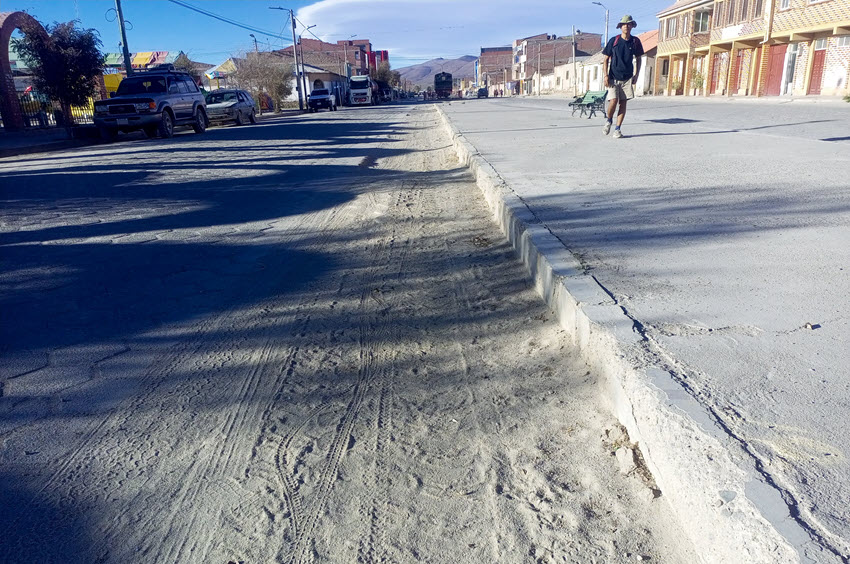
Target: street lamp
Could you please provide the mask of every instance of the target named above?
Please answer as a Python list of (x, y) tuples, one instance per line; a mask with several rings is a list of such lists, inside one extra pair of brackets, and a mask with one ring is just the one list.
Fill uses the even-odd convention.
[(307, 82), (305, 62), (303, 54), (303, 50), (302, 39), (304, 33), (317, 25), (315, 24), (305, 28), (298, 36), (298, 45), (300, 53), (301, 64), (302, 68), (302, 77), (303, 91), (307, 96)]
[(249, 36), (253, 38), (255, 49), (255, 53), (258, 53), (258, 45), (257, 40), (254, 34), (249, 34)]
[(605, 9), (605, 34), (602, 40), (602, 47), (604, 48), (607, 43), (608, 39), (609, 19), (609, 11), (606, 6), (604, 6), (601, 2), (593, 1), (592, 4), (597, 5)]
[(349, 64), (347, 57), (347, 45), (350, 40), (356, 37), (357, 34), (353, 34), (348, 37), (344, 42), (344, 58), (346, 67), (345, 68), (345, 73), (347, 78), (350, 78), (350, 74), (348, 70)]

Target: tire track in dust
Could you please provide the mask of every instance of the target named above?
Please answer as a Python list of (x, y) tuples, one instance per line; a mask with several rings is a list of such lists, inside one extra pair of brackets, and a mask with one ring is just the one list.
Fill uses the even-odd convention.
[[(33, 495), (29, 503), (16, 520), (16, 524), (38, 507), (52, 503), (51, 498), (67, 498), (67, 493), (56, 494), (62, 484), (79, 483), (78, 474), (86, 470), (90, 473), (95, 461), (103, 457), (96, 446), (106, 443), (118, 428), (131, 427), (137, 413), (144, 412), (146, 404), (156, 404), (161, 386), (201, 354), (216, 356), (215, 350), (202, 353), (209, 341), (208, 335), (227, 331), (228, 327), (239, 320), (241, 306), (232, 306), (223, 312), (200, 319), (180, 329), (190, 329), (191, 333), (170, 346), (165, 358), (151, 366), (139, 379), (143, 392), (126, 400), (78, 439), (67, 454)], [(175, 507), (169, 520), (170, 530), (169, 538), (183, 537), (183, 541), (168, 544), (176, 548), (177, 558), (164, 557), (166, 561), (181, 561), (187, 538), (198, 531), (190, 527), (178, 527), (174, 517), (177, 513), (195, 505), (193, 501), (207, 489), (203, 486), (212, 468), (218, 470), (230, 464), (236, 445), (233, 441), (225, 440), (225, 445), (205, 463), (195, 458), (187, 472), (197, 478), (183, 481), (197, 486), (179, 493), (182, 502)], [(291, 234), (279, 243), (283, 245), (297, 237), (299, 232), (307, 228), (321, 233), (325, 242), (346, 214), (321, 212), (321, 210), (301, 217), (297, 226), (289, 230)], [(251, 399), (258, 389), (257, 380), (262, 372), (257, 366), (270, 362), (272, 348), (268, 336), (260, 351), (252, 354), (250, 362), (255, 366), (240, 387), (236, 403), (242, 406), (252, 403)], [(250, 412), (242, 409), (233, 412), (222, 429), (226, 439), (233, 437), (248, 421)], [(75, 487), (73, 498), (87, 497), (86, 490), (98, 489), (98, 494), (108, 498), (112, 490), (101, 489), (110, 480), (90, 480), (83, 488)], [(98, 546), (108, 545), (112, 530), (119, 529), (127, 524), (114, 523), (114, 527), (103, 531)], [(157, 436), (157, 430), (167, 428), (168, 424), (160, 422), (158, 427), (144, 429), (148, 437)], [(258, 290), (249, 287), (247, 296), (241, 294), (245, 301), (251, 301)], [(155, 517), (159, 529), (163, 525), (162, 513)], [(130, 437), (142, 441), (150, 448), (156, 447), (141, 437)], [(172, 552), (164, 544), (157, 553), (167, 552), (171, 556)], [(305, 307), (306, 301), (299, 304), (298, 312)], [(296, 349), (289, 351), (289, 357), (297, 353)], [(275, 304), (270, 301), (266, 305), (270, 307)], [(197, 521), (197, 512), (191, 522)], [(223, 462), (213, 462), (222, 457)]]
[[(301, 347), (295, 345), (287, 353), (284, 360), (276, 365), (286, 367), (278, 371), (273, 387), (269, 389), (269, 399), (263, 408), (262, 414), (254, 419), (260, 429), (265, 428), (274, 404), (280, 399), (281, 388), (293, 372), (295, 359)], [(317, 212), (311, 216), (320, 220), (320, 225), (311, 229), (320, 233), (315, 243), (320, 248), (326, 245), (346, 215), (333, 209), (328, 213)], [(302, 294), (302, 298), (291, 315), (297, 322), (292, 331), (293, 335), (304, 333), (310, 325), (311, 315), (303, 315), (303, 311), (313, 311), (320, 297), (316, 294)], [(238, 431), (248, 426), (248, 406), (253, 404), (254, 393), (249, 394), (240, 394), (237, 403), (239, 407), (228, 430), (224, 435), (226, 439), (241, 435)], [(217, 455), (208, 459), (206, 470), (200, 475), (205, 477), (212, 473), (218, 475), (227, 475), (226, 467), (230, 465), (236, 441), (225, 440), (224, 445), (233, 445), (228, 448), (223, 447)], [(180, 548), (174, 560), (166, 556), (165, 561), (181, 562), (185, 560), (184, 554), (188, 540), (198, 528), (194, 525), (201, 516), (196, 511), (189, 527), (184, 527), (186, 540)], [(254, 365), (264, 367), (275, 364), (270, 362), (273, 341), (267, 337), (262, 358)], [(290, 496), (290, 514), (294, 524), (300, 520), (299, 514), (300, 496)], [(199, 485), (188, 499), (193, 500), (200, 497), (206, 492), (208, 481), (198, 480)], [(256, 369), (247, 380), (254, 383), (261, 371)], [(189, 549), (190, 554), (197, 548), (198, 540)], [(287, 489), (284, 484), (285, 493), (296, 491), (294, 487)], [(302, 225), (309, 228), (312, 221), (305, 221)], [(292, 230), (293, 236), (302, 228), (300, 224), (297, 229)], [(209, 538), (202, 539), (209, 548)], [(268, 301), (268, 307), (272, 308), (274, 301)], [(241, 424), (236, 424), (236, 417), (241, 418)]]
[[(396, 375), (394, 354), (389, 363), (384, 365), (377, 374), (376, 383), (378, 402), (373, 473), (375, 497), (367, 514), (369, 521), (369, 536), (365, 543), (361, 542), (359, 553), (360, 560), (364, 562), (390, 562), (386, 540), (386, 519), (389, 503), (389, 485), (387, 462), (389, 456), (387, 452), (394, 426), (394, 379)], [(396, 201), (396, 208), (407, 216), (399, 223), (404, 229), (394, 228), (391, 241), (404, 239), (404, 243), (398, 248), (399, 258), (394, 260), (392, 252), (383, 266), (388, 271), (390, 266), (395, 266), (394, 271), (382, 275), (379, 281), (384, 285), (386, 280), (394, 281), (396, 287), (402, 287), (402, 276), (406, 269), (407, 258), (411, 248), (411, 241), (415, 240), (409, 232), (410, 222), (420, 216), (423, 205), (423, 190), (414, 183), (413, 187), (403, 187)], [(380, 335), (391, 335), (393, 325), (401, 321), (389, 305), (384, 311), (390, 315), (384, 315), (380, 321)]]

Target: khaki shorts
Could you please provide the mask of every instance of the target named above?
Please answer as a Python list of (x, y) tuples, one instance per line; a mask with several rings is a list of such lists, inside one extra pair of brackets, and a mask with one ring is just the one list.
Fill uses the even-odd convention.
[(622, 81), (620, 80), (614, 80), (608, 90), (607, 100), (629, 100), (634, 98), (634, 87), (631, 79)]

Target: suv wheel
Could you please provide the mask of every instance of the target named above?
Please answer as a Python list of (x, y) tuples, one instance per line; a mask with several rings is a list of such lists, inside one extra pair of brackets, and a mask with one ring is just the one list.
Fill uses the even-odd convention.
[(257, 122), (255, 112), (256, 111), (252, 110), (250, 116), (249, 115), (249, 120), (251, 124), (256, 124)]
[(170, 112), (171, 111), (167, 109), (162, 112), (162, 117), (158, 127), (158, 131), (159, 135), (163, 138), (169, 138), (173, 137), (174, 131), (174, 125), (173, 118)]
[(197, 134), (204, 133), (207, 127), (207, 121), (205, 113), (202, 107), (197, 107), (196, 113), (192, 128)]
[(148, 138), (155, 138), (158, 132), (158, 127), (155, 125), (151, 126), (146, 126), (143, 128), (144, 132)]

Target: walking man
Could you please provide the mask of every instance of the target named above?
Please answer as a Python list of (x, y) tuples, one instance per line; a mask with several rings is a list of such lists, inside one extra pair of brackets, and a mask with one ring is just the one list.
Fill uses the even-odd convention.
[(608, 135), (612, 126), (615, 111), (618, 105), (617, 121), (613, 137), (618, 138), (623, 137), (621, 128), (626, 112), (627, 100), (634, 98), (634, 88), (641, 66), (641, 58), (644, 52), (641, 42), (637, 37), (631, 35), (631, 31), (637, 25), (630, 15), (625, 15), (616, 26), (622, 32), (609, 40), (603, 51), (603, 73), (605, 86), (608, 90), (607, 97), (609, 101), (607, 111), (607, 121), (603, 128), (604, 135)]

